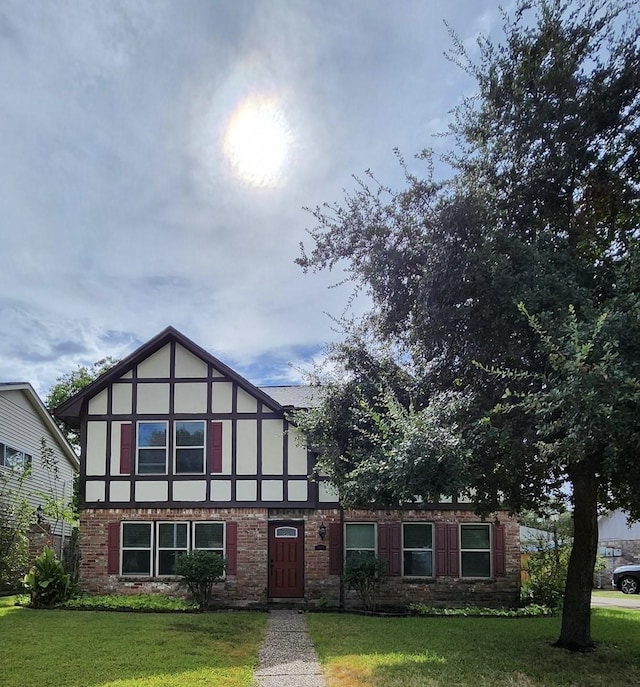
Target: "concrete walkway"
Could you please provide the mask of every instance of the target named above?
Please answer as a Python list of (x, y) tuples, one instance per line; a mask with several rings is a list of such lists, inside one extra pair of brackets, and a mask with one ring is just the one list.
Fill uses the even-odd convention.
[(255, 674), (254, 683), (255, 687), (326, 687), (326, 685), (316, 653), (308, 634), (304, 613), (293, 610), (270, 610), (267, 626), (267, 632), (259, 654), (259, 666)]

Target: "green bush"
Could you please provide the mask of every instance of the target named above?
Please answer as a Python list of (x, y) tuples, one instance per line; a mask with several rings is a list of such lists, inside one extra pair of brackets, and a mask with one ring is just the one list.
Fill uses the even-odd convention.
[(214, 585), (222, 581), (227, 562), (219, 554), (209, 551), (196, 550), (183, 554), (177, 558), (174, 568), (174, 573), (183, 577), (179, 584), (188, 588), (198, 606), (203, 609), (209, 605)]
[(73, 609), (113, 610), (159, 611), (193, 611), (194, 607), (182, 599), (169, 598), (163, 595), (155, 594), (133, 594), (131, 595), (102, 595), (82, 596), (71, 599), (62, 604), (64, 608)]
[(505, 617), (509, 618), (532, 617), (542, 617), (552, 615), (552, 611), (549, 607), (533, 604), (519, 608), (493, 608), (468, 606), (459, 608), (445, 608), (433, 607), (418, 603), (411, 603), (408, 608), (411, 613), (422, 616), (443, 616), (466, 617)]
[(523, 567), (526, 572), (526, 576), (522, 584), (521, 595), (523, 602), (537, 604), (557, 610), (562, 607), (566, 581), (569, 557), (571, 552), (571, 545), (563, 542), (555, 537), (550, 541), (542, 539), (537, 542), (537, 549), (530, 552)]
[(49, 547), (45, 547), (42, 552), (36, 559), (34, 565), (24, 578), (23, 583), (30, 595), (32, 607), (52, 606), (64, 602), (69, 598), (71, 591), (71, 583), (70, 576), (64, 572), (63, 564), (56, 558), (54, 550)]
[(355, 591), (360, 598), (362, 605), (365, 610), (372, 610), (375, 608), (376, 598), (379, 592), (381, 582), (386, 574), (386, 564), (374, 556), (366, 556), (347, 561), (344, 574), (344, 581), (348, 588)]

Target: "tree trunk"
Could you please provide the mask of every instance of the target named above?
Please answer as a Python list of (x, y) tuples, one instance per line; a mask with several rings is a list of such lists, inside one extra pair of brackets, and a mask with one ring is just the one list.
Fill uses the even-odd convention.
[(591, 595), (598, 540), (597, 510), (598, 498), (598, 483), (593, 461), (588, 460), (577, 464), (569, 470), (569, 478), (573, 487), (574, 523), (574, 539), (569, 561), (563, 608), (561, 631), (556, 646), (574, 651), (586, 651), (594, 649), (594, 643), (591, 638)]

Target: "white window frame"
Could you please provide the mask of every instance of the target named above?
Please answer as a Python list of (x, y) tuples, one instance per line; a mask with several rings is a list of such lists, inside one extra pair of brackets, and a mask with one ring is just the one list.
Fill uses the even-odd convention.
[[(174, 573), (160, 573), (160, 551), (171, 551), (190, 552), (191, 538), (190, 539), (191, 530), (189, 521), (181, 521), (165, 520), (156, 522), (156, 536), (155, 557), (155, 577), (174, 577)], [(175, 546), (169, 547), (160, 547), (160, 528), (167, 525), (171, 525), (173, 526), (184, 525), (186, 530), (186, 543), (185, 547), (179, 547)]]
[[(33, 456), (29, 453), (1, 440), (0, 442), (0, 467), (10, 471), (19, 471), (23, 473), (31, 469), (33, 465)], [(13, 457), (20, 456), (20, 465), (6, 465), (7, 455), (7, 450), (13, 451), (14, 455)]]
[[(344, 559), (344, 563), (346, 566), (348, 555), (348, 551), (371, 551), (375, 557), (377, 556), (378, 550), (378, 541), (377, 522), (359, 522), (344, 522), (344, 544), (343, 549)], [(372, 549), (355, 548), (347, 547), (347, 528), (352, 525), (365, 525), (373, 527), (373, 541), (374, 545)]]
[[(460, 523), (459, 528), (459, 570), (460, 578), (471, 579), (488, 579), (492, 577), (493, 571), (493, 550), (492, 529), (490, 523), (474, 522), (468, 523)], [(464, 575), (463, 564), (463, 553), (489, 553), (489, 567), (488, 574), (480, 576), (476, 575)], [(487, 527), (488, 535), (488, 548), (476, 549), (463, 548), (462, 543), (462, 532), (464, 527), (481, 527)]]
[[(422, 578), (429, 578), (434, 577), (435, 570), (434, 555), (434, 543), (435, 531), (433, 523), (429, 521), (414, 521), (410, 522), (402, 522), (402, 575), (411, 579)], [(405, 552), (411, 552), (422, 553), (431, 552), (431, 575), (417, 575), (407, 574), (405, 570)], [(405, 527), (415, 525), (429, 526), (431, 530), (431, 548), (414, 548), (405, 546)]]
[[(175, 475), (202, 475), (206, 474), (207, 466), (206, 443), (207, 439), (207, 422), (203, 420), (174, 420), (173, 429), (173, 470)], [(185, 448), (202, 449), (202, 470), (197, 472), (177, 472), (177, 453), (179, 448)], [(201, 446), (178, 446), (177, 439), (177, 424), (194, 424), (196, 423), (201, 424), (203, 429), (203, 442)]]
[[(154, 523), (150, 521), (125, 520), (120, 522), (120, 576), (127, 577), (154, 577)], [(124, 528), (128, 525), (148, 525), (150, 530), (150, 543), (149, 547), (124, 547)], [(143, 573), (137, 572), (133, 573), (125, 573), (123, 570), (124, 556), (124, 551), (149, 551), (149, 573)]]
[[(168, 475), (168, 461), (170, 437), (169, 436), (169, 423), (165, 420), (156, 420), (151, 419), (147, 420), (138, 420), (136, 424), (136, 475)], [(164, 472), (140, 472), (140, 467), (139, 460), (140, 450), (146, 450), (150, 449), (159, 451), (162, 447), (140, 447), (140, 426), (144, 424), (163, 424), (165, 427), (165, 444), (164, 448), (165, 454), (165, 465)]]

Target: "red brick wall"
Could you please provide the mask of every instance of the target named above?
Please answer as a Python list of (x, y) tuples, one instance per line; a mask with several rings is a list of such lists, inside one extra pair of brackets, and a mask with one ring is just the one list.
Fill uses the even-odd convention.
[[(116, 593), (160, 592), (174, 594), (182, 594), (174, 581), (144, 577), (136, 578), (109, 575), (107, 571), (107, 535), (109, 523), (124, 520), (210, 520), (238, 522), (238, 560), (237, 575), (229, 576), (215, 591), (222, 603), (243, 602), (258, 603), (267, 601), (268, 564), (268, 520), (302, 520), (304, 524), (305, 598), (309, 603), (337, 605), (340, 598), (340, 576), (329, 574), (329, 524), (340, 521), (340, 510), (334, 509), (315, 511), (295, 510), (269, 511), (263, 508), (231, 508), (214, 510), (193, 508), (184, 509), (87, 509), (81, 514), (81, 584), (84, 590), (99, 593)], [(389, 577), (382, 587), (380, 601), (384, 604), (422, 602), (431, 605), (514, 605), (518, 600), (520, 569), (519, 529), (516, 521), (501, 513), (499, 518), (506, 531), (506, 573), (504, 577), (486, 580), (466, 580), (442, 577), (418, 581), (400, 577)], [(478, 522), (477, 516), (466, 510), (444, 511), (345, 511), (344, 521), (375, 522), (427, 521), (434, 522)], [(323, 543), (318, 533), (321, 522), (327, 527), (327, 536)], [(346, 593), (346, 605), (358, 604), (352, 593)], [(326, 550), (317, 549), (324, 543)]]

